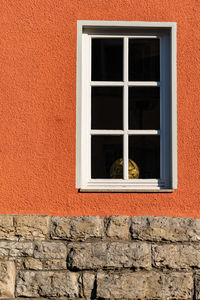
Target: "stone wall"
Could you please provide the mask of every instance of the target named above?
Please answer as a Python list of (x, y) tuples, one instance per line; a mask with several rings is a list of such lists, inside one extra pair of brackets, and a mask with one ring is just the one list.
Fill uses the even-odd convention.
[(200, 219), (157, 217), (137, 217), (115, 216), (101, 218), (97, 216), (83, 217), (55, 217), (31, 215), (0, 215), (0, 299), (7, 299), (17, 298), (22, 299), (30, 298), (35, 299), (51, 298), (66, 299), (200, 299)]

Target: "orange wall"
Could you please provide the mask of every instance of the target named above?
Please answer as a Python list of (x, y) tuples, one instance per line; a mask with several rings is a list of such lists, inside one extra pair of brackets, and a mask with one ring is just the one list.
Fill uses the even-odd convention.
[[(200, 190), (199, 186), (200, 172), (200, 140), (199, 136), (200, 126), (199, 106), (200, 84), (199, 72), (200, 68), (200, 0), (95, 0), (0, 0), (0, 213), (31, 213), (61, 215), (104, 215), (113, 214), (136, 215), (160, 215), (200, 217)], [(122, 194), (84, 193), (80, 194), (75, 188), (75, 172), (76, 76), (76, 23), (77, 19), (100, 20), (168, 21), (177, 22), (178, 28), (178, 171), (179, 188), (173, 194), (145, 194), (128, 193)]]

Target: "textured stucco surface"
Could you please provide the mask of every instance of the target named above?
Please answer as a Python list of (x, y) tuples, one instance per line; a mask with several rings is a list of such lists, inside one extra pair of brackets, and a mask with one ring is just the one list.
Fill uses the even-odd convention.
[[(160, 215), (200, 217), (199, 193), (200, 165), (200, 134), (199, 103), (200, 88), (199, 81), (200, 55), (200, 0), (147, 0), (134, 1), (130, 0), (84, 0), (80, 1), (76, 0), (19, 0), (13, 1), (1, 0), (0, 19), (0, 170), (0, 213), (32, 213), (58, 215), (104, 215), (113, 214), (136, 215)], [(179, 187), (173, 194), (112, 194), (90, 193), (80, 194), (75, 187), (75, 173), (76, 75), (76, 19), (106, 20), (163, 21), (177, 21), (178, 29), (178, 173)]]

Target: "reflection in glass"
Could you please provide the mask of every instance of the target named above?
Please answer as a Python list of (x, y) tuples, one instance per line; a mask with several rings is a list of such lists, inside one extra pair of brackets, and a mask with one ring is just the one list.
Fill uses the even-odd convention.
[(123, 88), (121, 87), (93, 87), (92, 90), (92, 129), (122, 129), (123, 125)]
[(131, 159), (136, 162), (140, 171), (140, 177), (138, 178), (147, 179), (159, 179), (160, 177), (160, 136), (140, 135), (142, 136), (129, 136), (129, 159)]
[(123, 39), (119, 38), (93, 38), (92, 41), (92, 81), (123, 81)]
[(113, 163), (114, 162), (118, 159), (122, 157), (123, 157), (123, 137), (121, 136), (111, 136), (100, 135), (96, 136), (92, 136), (91, 145), (91, 177), (94, 178), (111, 178), (110, 175), (110, 170)]
[(129, 90), (129, 129), (150, 129), (159, 130), (160, 128), (160, 88), (158, 87), (130, 87)]
[(129, 39), (129, 81), (160, 81), (160, 40), (151, 38), (139, 38), (135, 39)]

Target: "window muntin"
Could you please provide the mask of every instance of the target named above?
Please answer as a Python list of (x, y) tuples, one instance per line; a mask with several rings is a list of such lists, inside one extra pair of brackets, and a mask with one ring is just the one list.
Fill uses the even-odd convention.
[[(86, 124), (82, 124), (82, 132), (84, 136), (84, 142), (82, 154), (81, 173), (81, 182), (80, 186), (81, 190), (124, 191), (157, 191), (169, 189), (177, 185), (171, 182), (176, 182), (176, 171), (172, 164), (176, 157), (171, 151), (172, 143), (175, 136), (174, 131), (171, 133), (171, 116), (174, 120), (174, 111), (171, 115), (171, 110), (173, 105), (171, 97), (171, 93), (174, 89), (174, 85), (170, 77), (173, 77), (171, 72), (170, 61), (174, 60), (174, 55), (170, 56), (170, 37), (171, 26), (169, 30), (151, 30), (147, 29), (142, 32), (129, 28), (128, 35), (125, 31), (120, 35), (115, 29), (115, 34), (109, 34), (104, 27), (103, 33), (99, 30), (90, 28), (84, 31), (83, 38), (83, 47), (84, 51), (82, 70), (82, 86), (85, 91), (82, 96), (83, 102), (86, 107), (82, 108), (82, 115), (87, 117)], [(116, 125), (106, 129), (108, 126), (91, 126), (92, 122), (91, 117), (92, 105), (91, 96), (93, 93), (92, 89), (99, 87), (108, 87), (112, 88), (121, 87), (123, 91), (123, 116), (121, 120), (123, 123), (123, 127)], [(106, 138), (111, 140), (115, 137), (121, 137), (123, 141), (121, 149), (123, 149), (123, 178), (119, 177), (114, 180), (112, 176), (110, 180), (108, 175), (95, 176), (98, 178), (92, 178), (92, 144), (97, 136)], [(122, 77), (115, 78), (108, 74), (101, 72), (101, 77), (97, 78), (92, 76), (91, 71), (95, 69), (95, 65), (92, 61), (91, 57), (93, 52), (92, 41), (103, 40), (103, 44), (110, 47), (115, 44), (119, 46), (123, 40), (123, 50), (117, 51), (120, 55), (118, 56), (120, 67), (114, 66), (119, 70), (123, 67), (123, 73)], [(141, 44), (145, 44), (145, 50), (140, 58), (143, 63), (143, 67), (140, 76), (145, 71), (146, 77), (141, 78), (145, 81), (137, 80), (136, 76), (131, 78), (129, 73), (130, 47), (138, 49)], [(136, 156), (136, 152), (142, 152), (144, 157), (143, 161), (143, 171), (141, 170), (139, 179), (130, 179), (129, 174), (129, 159), (130, 154)], [(137, 107), (137, 118), (141, 120), (139, 125), (134, 125), (134, 122), (129, 122), (129, 117)], [(142, 140), (151, 141), (151, 147), (148, 142), (143, 143), (143, 147), (135, 145), (133, 149), (133, 142)], [(150, 169), (147, 159), (154, 161), (155, 168)], [(151, 118), (147, 119), (147, 110), (150, 109), (151, 114)], [(149, 87), (153, 89), (148, 93), (151, 97), (145, 96)], [(147, 77), (149, 65), (153, 66), (151, 71)], [(121, 53), (123, 56), (122, 67), (121, 66)], [(101, 66), (102, 70), (106, 70), (105, 66)], [(109, 111), (107, 115), (107, 120), (109, 120)], [(137, 154), (138, 160), (142, 158)], [(148, 40), (151, 41), (147, 48)], [(106, 103), (106, 97), (104, 97), (104, 103)], [(106, 22), (107, 25), (113, 22)], [(158, 71), (158, 64), (161, 69)], [(130, 78), (136, 81), (129, 81)], [(101, 56), (101, 65), (103, 59)], [(140, 169), (142, 165), (140, 162)]]

